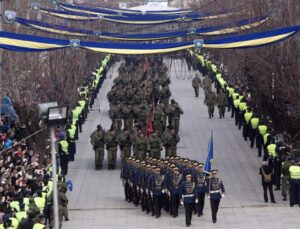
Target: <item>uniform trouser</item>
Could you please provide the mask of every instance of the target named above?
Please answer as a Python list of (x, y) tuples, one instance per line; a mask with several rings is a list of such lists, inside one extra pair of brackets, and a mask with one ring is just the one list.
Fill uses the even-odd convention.
[(290, 179), (290, 206), (292, 206), (296, 204), (299, 204), (300, 207), (300, 179)]
[(131, 156), (131, 147), (129, 147), (125, 146), (127, 147), (122, 147), (121, 152), (121, 162), (123, 163), (125, 159), (126, 158), (127, 158)]
[(178, 133), (180, 124), (180, 119), (178, 118), (172, 118), (172, 122), (171, 120), (172, 124), (171, 125), (173, 129), (174, 129), (176, 133)]
[(238, 125), (239, 121), (239, 115), (240, 117), (239, 109), (238, 108), (234, 108), (235, 118), (235, 125)]
[(157, 132), (158, 136), (161, 136), (162, 130), (162, 126), (161, 121), (153, 121), (153, 127), (156, 132)]
[(209, 118), (213, 117), (214, 111), (214, 105), (207, 105), (208, 109)]
[(122, 125), (122, 119), (118, 119), (120, 118), (116, 119), (116, 126), (115, 126), (117, 131), (121, 131)]
[(258, 156), (261, 156), (263, 145), (263, 136), (261, 134), (257, 134), (259, 135), (256, 137), (256, 143), (258, 151)]
[(131, 118), (128, 118), (124, 119), (124, 128), (130, 130), (132, 129), (133, 123), (133, 119)]
[(171, 148), (169, 145), (164, 145), (165, 149), (165, 157), (170, 156), (171, 152), (170, 154)]
[(162, 196), (163, 203), (163, 207), (166, 212), (169, 212), (170, 202), (170, 201), (169, 197), (167, 193), (164, 193)]
[(287, 176), (283, 176), (282, 179), (282, 196), (286, 197), (289, 189), (289, 181), (288, 183), (289, 177)]
[(227, 97), (228, 110), (229, 112), (232, 108), (232, 104), (233, 106), (232, 101), (231, 97)]
[(104, 146), (102, 146), (100, 147), (95, 149), (95, 164), (96, 168), (98, 166), (102, 166), (104, 157)]
[(265, 183), (264, 185), (263, 183), (264, 198), (265, 202), (269, 201), (268, 200), (267, 189), (269, 189), (270, 197), (272, 202), (273, 202), (275, 201), (273, 191), (272, 183)]
[(196, 205), (196, 208), (198, 215), (199, 216), (203, 214), (203, 210), (205, 201), (205, 192), (201, 193), (199, 193), (197, 194), (198, 202)]
[(125, 199), (126, 201), (130, 200), (130, 186), (127, 180), (123, 180), (123, 184), (124, 188)]
[(191, 225), (192, 214), (193, 212), (194, 204), (193, 202), (191, 203), (184, 203), (185, 211), (185, 215), (186, 225)]
[(137, 205), (138, 207), (139, 201), (140, 203), (140, 198), (139, 193), (137, 189), (137, 186), (134, 185), (133, 188), (134, 197), (133, 201), (136, 207)]
[(145, 209), (148, 213), (148, 206), (147, 195), (144, 189), (143, 192), (141, 194), (141, 203), (142, 211), (145, 211)]
[(154, 202), (154, 206), (155, 216), (160, 216), (161, 214), (161, 206), (162, 196), (160, 195), (155, 195), (153, 196)]
[(249, 133), (250, 143), (250, 147), (253, 148), (254, 147), (254, 143), (256, 139), (256, 129), (253, 129), (252, 126), (249, 126)]
[(62, 209), (63, 211), (63, 215), (65, 219), (66, 219), (70, 218), (68, 216), (68, 211), (67, 204), (65, 207), (64, 205)]
[(198, 97), (199, 95), (199, 87), (193, 87), (195, 92), (195, 97)]
[(161, 159), (161, 153), (160, 149), (152, 149), (151, 152), (152, 156), (151, 154), (152, 157), (157, 159)]
[(248, 133), (249, 133), (250, 124), (245, 121), (243, 127), (243, 134), (244, 140), (248, 140), (247, 139), (249, 135)]
[(212, 214), (212, 220), (215, 221), (217, 220), (217, 214), (219, 206), (220, 200), (221, 199), (210, 199), (210, 202)]
[(241, 112), (240, 110), (239, 114), (238, 127), (240, 130), (244, 122), (244, 112)]
[(69, 146), (69, 161), (74, 161), (75, 157), (74, 159), (74, 156), (76, 152), (76, 142), (74, 141), (70, 141), (69, 144), (70, 148)]
[(174, 157), (177, 156), (177, 145), (171, 145), (169, 148), (168, 154), (165, 155), (171, 157), (174, 156)]
[(116, 165), (117, 153), (117, 147), (109, 147), (108, 150), (108, 165), (110, 166), (114, 166)]
[(171, 208), (170, 210), (172, 215), (174, 216), (178, 216), (178, 212), (179, 204), (180, 201), (178, 200), (180, 199), (179, 194), (171, 194), (170, 198), (171, 200)]
[(163, 132), (166, 128), (166, 118), (164, 115), (162, 122), (161, 123), (162, 130)]
[(152, 213), (152, 217), (153, 216), (155, 215), (154, 204), (153, 198), (149, 192), (148, 194), (148, 203), (149, 209)]
[(68, 159), (68, 155), (61, 155), (60, 158), (60, 164), (62, 172), (62, 175), (65, 176), (67, 175), (68, 171), (68, 163), (69, 163)]
[(143, 161), (145, 158), (145, 150), (136, 150), (136, 154), (135, 157), (141, 161)]
[(223, 117), (224, 119), (225, 111), (225, 106), (218, 106), (219, 113), (219, 117), (222, 118)]

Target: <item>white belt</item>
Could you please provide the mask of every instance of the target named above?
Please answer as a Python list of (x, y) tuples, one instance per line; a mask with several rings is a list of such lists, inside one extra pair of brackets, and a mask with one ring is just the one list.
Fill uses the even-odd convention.
[(182, 195), (182, 197), (194, 197), (194, 194), (189, 194), (187, 195)]
[(220, 190), (215, 190), (217, 191), (210, 191), (210, 193), (220, 193)]

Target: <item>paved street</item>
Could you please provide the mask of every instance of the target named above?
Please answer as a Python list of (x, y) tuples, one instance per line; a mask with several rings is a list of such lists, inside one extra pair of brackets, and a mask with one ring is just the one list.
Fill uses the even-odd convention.
[[(165, 61), (170, 68), (172, 98), (180, 104), (184, 112), (181, 120), (180, 131), (179, 155), (200, 161), (205, 161), (207, 154), (207, 148), (211, 130), (213, 130), (214, 142), (214, 168), (218, 168), (226, 190), (226, 197), (221, 201), (217, 224), (212, 224), (210, 206), (207, 198), (203, 218), (193, 217), (192, 222), (192, 228), (284, 228), (292, 229), (300, 226), (300, 208), (296, 207), (290, 208), (287, 202), (283, 202), (279, 191), (274, 191), (277, 204), (264, 204), (261, 182), (261, 178), (258, 173), (261, 159), (256, 157), (257, 151), (249, 148), (249, 142), (245, 142), (241, 136), (241, 132), (235, 127), (233, 119), (229, 118), (229, 113), (225, 114), (225, 119), (219, 120), (217, 109), (213, 119), (208, 119), (207, 107), (203, 104), (204, 94), (201, 89), (199, 98), (195, 98), (193, 89), (191, 85), (191, 78), (196, 73), (187, 71), (187, 66), (179, 60)], [(75, 162), (69, 164), (69, 172), (68, 179), (72, 179), (74, 186), (74, 191), (69, 193), (69, 208), (70, 222), (63, 222), (63, 228), (126, 228), (130, 229), (137, 228), (185, 228), (184, 212), (182, 206), (178, 218), (172, 218), (163, 211), (162, 218), (156, 219), (146, 214), (139, 209), (124, 201), (124, 195), (120, 177), (120, 161), (118, 161), (118, 169), (114, 171), (107, 171), (107, 155), (105, 155), (104, 169), (99, 171), (94, 170), (94, 153), (89, 141), (89, 135), (95, 129), (97, 124), (101, 123), (104, 128), (108, 129), (111, 123), (108, 114), (109, 105), (106, 96), (112, 85), (112, 80), (116, 77), (117, 71), (116, 67), (110, 70), (98, 96), (98, 101), (95, 101), (95, 109), (88, 114), (88, 118), (77, 142), (77, 152)], [(96, 109), (100, 104), (101, 110), (100, 114)]]

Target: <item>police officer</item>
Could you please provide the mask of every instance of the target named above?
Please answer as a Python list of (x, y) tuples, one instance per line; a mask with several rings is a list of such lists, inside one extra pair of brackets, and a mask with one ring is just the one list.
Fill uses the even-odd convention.
[(170, 177), (170, 188), (169, 193), (170, 191), (171, 207), (170, 212), (173, 217), (175, 218), (178, 216), (178, 212), (180, 197), (181, 188), (182, 174), (179, 173), (179, 171), (178, 167), (174, 167), (172, 171), (172, 173)]
[(292, 207), (296, 204), (298, 204), (300, 207), (300, 165), (293, 161), (289, 169), (290, 179), (290, 206)]
[(181, 192), (182, 194), (181, 203), (184, 204), (185, 210), (185, 215), (186, 225), (188, 228), (191, 224), (192, 215), (194, 207), (195, 201), (197, 202), (197, 200), (195, 200), (195, 184), (192, 180), (192, 176), (191, 174), (187, 174), (185, 178), (185, 181), (182, 182)]
[(203, 169), (204, 164), (203, 163), (199, 163), (197, 166), (195, 171), (194, 172), (194, 180), (196, 184), (196, 197), (198, 201), (197, 205), (196, 203), (196, 208), (198, 216), (199, 217), (203, 215), (203, 210), (205, 201), (206, 183), (206, 174)]
[(60, 139), (61, 137), (61, 139), (58, 144), (58, 152), (60, 160), (60, 164), (62, 171), (62, 175), (65, 176), (66, 176), (68, 172), (69, 154), (69, 144), (67, 140), (65, 138), (64, 134), (61, 134)]
[(159, 218), (161, 215), (161, 210), (162, 194), (165, 193), (165, 176), (160, 174), (160, 169), (158, 166), (155, 170), (155, 173), (152, 179), (152, 188), (154, 204), (154, 209), (156, 218)]
[(221, 198), (224, 197), (225, 197), (225, 189), (222, 181), (218, 175), (218, 170), (212, 170), (211, 172), (211, 176), (208, 181), (207, 192), (208, 193), (208, 197), (210, 200), (211, 209), (212, 213), (212, 219), (213, 223), (216, 223), (217, 219), (217, 214)]

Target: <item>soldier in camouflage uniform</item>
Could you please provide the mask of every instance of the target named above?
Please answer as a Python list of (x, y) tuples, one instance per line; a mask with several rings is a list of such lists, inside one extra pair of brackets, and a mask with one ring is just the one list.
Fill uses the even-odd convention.
[(210, 89), (208, 89), (208, 90), (205, 97), (204, 104), (207, 105), (208, 108), (209, 118), (212, 118), (214, 115), (214, 109), (216, 100), (216, 96), (214, 92)]
[(127, 129), (131, 130), (132, 129), (133, 121), (133, 115), (132, 106), (127, 104), (123, 104), (122, 109), (122, 117), (124, 121), (124, 128)]
[(172, 137), (171, 128), (169, 125), (166, 130), (163, 133), (161, 137), (162, 142), (165, 149), (165, 155), (166, 157), (171, 155), (171, 145)]
[(130, 157), (131, 153), (132, 140), (131, 139), (130, 134), (128, 129), (124, 128), (118, 135), (116, 141), (118, 142), (121, 153), (121, 163), (123, 164), (125, 158), (126, 158)]
[(289, 188), (289, 169), (292, 164), (290, 159), (289, 161), (288, 159), (286, 160), (282, 163), (281, 171), (282, 177), (282, 192), (283, 200), (286, 201), (287, 199), (287, 195)]
[(198, 97), (199, 95), (199, 88), (201, 85), (201, 80), (198, 74), (196, 74), (192, 81), (192, 86), (194, 89), (195, 93), (195, 97)]
[(152, 157), (158, 159), (162, 158), (161, 157), (162, 144), (161, 141), (156, 132), (153, 132), (148, 138), (148, 144), (151, 158)]
[(108, 152), (108, 170), (115, 169), (116, 164), (117, 152), (118, 143), (116, 140), (117, 134), (116, 130), (112, 127), (106, 135), (105, 141), (106, 143), (106, 148)]
[(161, 136), (162, 130), (162, 126), (163, 118), (164, 114), (160, 106), (156, 105), (154, 109), (153, 110), (153, 127), (156, 132), (157, 132), (158, 136)]
[(106, 133), (105, 132), (102, 128), (101, 125), (98, 125), (96, 130), (90, 135), (91, 143), (93, 146), (95, 153), (95, 166), (96, 170), (101, 169), (102, 167), (104, 156), (105, 137)]
[(219, 110), (219, 115), (220, 119), (223, 118), (224, 118), (225, 114), (225, 108), (227, 104), (227, 97), (225, 93), (224, 94), (223, 90), (220, 90), (220, 91), (216, 98), (216, 104)]
[(179, 131), (180, 117), (183, 113), (183, 111), (179, 106), (177, 102), (174, 102), (176, 101), (172, 99), (171, 102), (170, 110), (172, 119), (171, 124), (171, 126), (175, 131), (177, 134)]
[(140, 160), (143, 161), (145, 159), (147, 148), (147, 140), (142, 132), (141, 131), (135, 140), (135, 147), (136, 153), (135, 157)]

